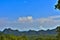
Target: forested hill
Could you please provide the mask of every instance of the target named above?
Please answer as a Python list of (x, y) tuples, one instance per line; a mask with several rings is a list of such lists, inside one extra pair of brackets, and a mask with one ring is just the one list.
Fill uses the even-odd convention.
[(50, 30), (43, 31), (45, 30), (33, 31), (35, 30), (23, 31), (13, 30), (9, 28), (7, 29), (5, 29), (1, 32), (0, 30), (0, 40), (57, 40), (56, 35), (56, 29)]

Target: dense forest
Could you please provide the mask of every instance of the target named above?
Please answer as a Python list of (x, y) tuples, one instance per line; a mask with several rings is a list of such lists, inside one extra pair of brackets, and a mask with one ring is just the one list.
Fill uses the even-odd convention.
[(58, 30), (56, 30), (57, 34), (55, 35), (41, 35), (37, 36), (39, 35), (34, 35), (32, 36), (33, 35), (29, 36), (25, 35), (19, 36), (7, 34), (5, 34), (1, 32), (0, 33), (0, 40), (60, 40), (60, 27), (59, 25), (56, 29)]

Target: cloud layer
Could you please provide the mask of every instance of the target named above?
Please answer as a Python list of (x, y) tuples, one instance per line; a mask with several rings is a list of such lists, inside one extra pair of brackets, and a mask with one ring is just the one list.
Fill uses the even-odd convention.
[(45, 18), (37, 18), (35, 19), (31, 16), (24, 17), (20, 17), (16, 20), (12, 21), (9, 21), (9, 17), (8, 19), (5, 18), (1, 19), (0, 17), (0, 30), (4, 30), (2, 29), (7, 28), (17, 29), (21, 31), (31, 30), (29, 29), (34, 30), (39, 30), (44, 29), (45, 30), (49, 29), (53, 29), (57, 27), (59, 24), (60, 26), (60, 15), (56, 15), (58, 16), (52, 16)]

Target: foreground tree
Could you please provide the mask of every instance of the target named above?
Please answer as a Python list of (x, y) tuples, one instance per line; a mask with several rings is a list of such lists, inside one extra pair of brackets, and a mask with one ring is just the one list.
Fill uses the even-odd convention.
[(57, 40), (60, 40), (60, 26), (58, 26), (57, 29)]
[(60, 11), (60, 0), (57, 1), (59, 2), (55, 5), (55, 9), (59, 9)]

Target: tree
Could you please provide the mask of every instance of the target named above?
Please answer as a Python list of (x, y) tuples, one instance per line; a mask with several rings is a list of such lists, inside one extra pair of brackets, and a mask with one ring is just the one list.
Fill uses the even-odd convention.
[(59, 2), (55, 5), (55, 9), (59, 9), (60, 11), (60, 0), (57, 1)]
[(60, 27), (59, 25), (56, 29), (57, 29), (56, 33), (57, 31), (57, 40), (60, 40)]

